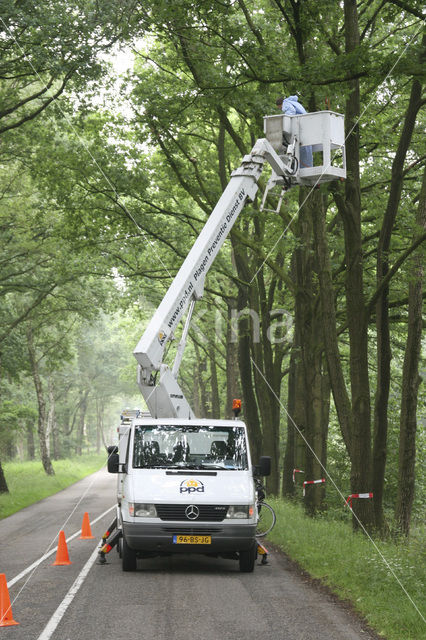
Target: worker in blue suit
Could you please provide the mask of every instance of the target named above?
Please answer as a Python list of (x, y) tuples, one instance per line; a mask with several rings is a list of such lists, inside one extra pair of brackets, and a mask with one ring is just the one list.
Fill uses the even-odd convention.
[[(294, 95), (287, 98), (280, 97), (275, 101), (278, 108), (287, 115), (298, 115), (307, 113), (306, 109), (303, 106), (298, 100), (298, 95)], [(300, 164), (302, 168), (312, 167), (313, 165), (312, 146), (301, 146), (300, 151)]]

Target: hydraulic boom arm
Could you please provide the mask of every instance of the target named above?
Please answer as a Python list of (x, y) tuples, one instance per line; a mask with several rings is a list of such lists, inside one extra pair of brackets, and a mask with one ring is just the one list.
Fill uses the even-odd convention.
[[(193, 418), (194, 414), (177, 381), (177, 376), (185, 342), (189, 327), (194, 302), (203, 296), (205, 277), (221, 247), (247, 200), (254, 200), (258, 187), (257, 183), (262, 171), (265, 160), (270, 163), (275, 173), (284, 177), (291, 176), (291, 169), (277, 154), (266, 139), (258, 139), (249, 155), (244, 156), (240, 167), (234, 171), (226, 188), (147, 327), (134, 352), (138, 365), (138, 384), (153, 417), (170, 417)], [(176, 327), (189, 305), (190, 309), (173, 370), (162, 362), (166, 343), (173, 338)]]
[[(344, 124), (342, 115), (329, 111), (294, 116), (282, 115), (267, 116), (263, 119), (267, 138), (257, 140), (251, 152), (243, 158), (241, 166), (232, 173), (229, 183), (177, 274), (134, 351), (138, 364), (138, 383), (151, 414), (154, 418), (193, 418), (194, 414), (177, 381), (178, 372), (190, 325), (194, 305), (203, 295), (205, 277), (247, 200), (254, 200), (265, 160), (272, 166), (272, 172), (262, 204), (263, 209), (268, 189), (281, 184), (283, 191), (297, 184), (315, 185), (330, 180), (346, 178)], [(185, 325), (172, 370), (162, 362), (166, 345), (173, 338), (177, 325), (189, 307)], [(300, 166), (300, 149), (308, 146), (311, 154), (319, 153), (323, 163), (313, 162), (308, 166)]]

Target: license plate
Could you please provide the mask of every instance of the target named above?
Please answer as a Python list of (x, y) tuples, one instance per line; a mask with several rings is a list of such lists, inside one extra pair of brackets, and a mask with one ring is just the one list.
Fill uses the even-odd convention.
[(211, 544), (211, 536), (207, 535), (183, 535), (173, 535), (173, 544)]

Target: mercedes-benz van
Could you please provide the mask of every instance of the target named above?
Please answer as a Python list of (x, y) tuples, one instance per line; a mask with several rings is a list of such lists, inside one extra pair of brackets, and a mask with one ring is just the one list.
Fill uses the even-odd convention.
[(242, 421), (197, 419), (190, 420), (135, 418), (130, 425), (120, 426), (118, 451), (111, 454), (108, 461), (108, 471), (118, 474), (118, 525), (122, 531), (119, 547), (124, 572), (136, 569), (136, 559), (175, 553), (194, 553), (238, 559), (240, 571), (253, 572), (257, 550), (255, 535), (258, 516), (256, 502), (255, 475), (268, 475), (270, 471), (270, 457), (262, 457), (258, 466), (254, 467), (251, 460), (246, 427)]

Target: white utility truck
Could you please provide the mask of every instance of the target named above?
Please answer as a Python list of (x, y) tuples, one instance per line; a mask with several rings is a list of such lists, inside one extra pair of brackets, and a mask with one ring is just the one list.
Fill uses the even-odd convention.
[[(102, 554), (118, 543), (124, 571), (135, 570), (137, 559), (172, 553), (199, 553), (238, 559), (241, 572), (253, 572), (257, 551), (256, 534), (257, 512), (255, 478), (270, 474), (270, 458), (262, 457), (257, 465), (251, 459), (246, 425), (235, 416), (234, 420), (199, 419), (194, 414), (178, 382), (178, 374), (195, 304), (203, 295), (205, 276), (247, 200), (254, 200), (265, 160), (273, 167), (262, 203), (264, 208), (267, 192), (277, 184), (284, 191), (297, 184), (313, 185), (345, 177), (344, 134), (343, 116), (329, 111), (294, 116), (278, 115), (265, 117), (265, 138), (257, 140), (250, 154), (244, 156), (240, 167), (233, 172), (228, 185), (177, 274), (134, 351), (138, 364), (138, 384), (150, 413), (123, 420), (119, 430), (119, 446), (109, 448), (108, 470), (118, 474), (118, 500), (115, 538), (106, 540)], [(164, 352), (186, 310), (187, 314), (172, 369), (163, 362)], [(299, 168), (300, 149), (310, 145), (315, 161), (312, 167)]]

